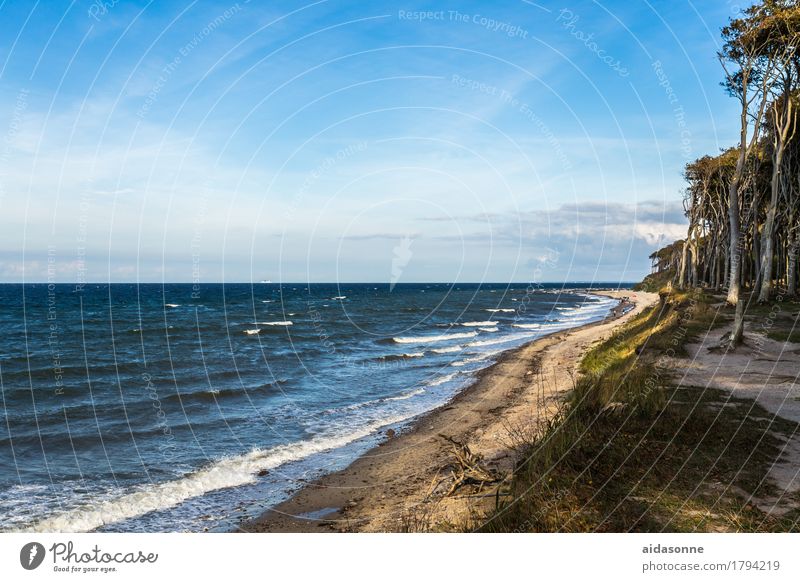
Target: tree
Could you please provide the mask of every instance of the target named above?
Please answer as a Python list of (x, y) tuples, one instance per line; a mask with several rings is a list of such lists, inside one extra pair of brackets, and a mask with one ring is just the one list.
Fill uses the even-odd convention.
[(730, 263), (729, 286), (727, 301), (733, 305), (737, 304), (741, 290), (742, 268), (741, 228), (739, 200), (747, 160), (757, 143), (767, 102), (767, 94), (774, 81), (776, 69), (776, 61), (764, 55), (770, 54), (769, 46), (773, 39), (763, 33), (764, 14), (757, 5), (746, 10), (744, 17), (732, 20), (722, 31), (724, 45), (718, 56), (725, 72), (725, 86), (730, 94), (739, 100), (740, 106), (738, 155), (735, 170), (729, 185), (729, 202), (728, 206)]
[(772, 151), (772, 169), (770, 195), (764, 224), (761, 231), (760, 280), (759, 302), (765, 302), (769, 300), (772, 288), (774, 253), (775, 224), (782, 188), (786, 183), (782, 176), (786, 147), (794, 139), (797, 119), (797, 106), (794, 94), (797, 78), (796, 57), (800, 26), (800, 10), (795, 6), (788, 9), (782, 6), (773, 6), (766, 4), (763, 8), (766, 13), (760, 28), (765, 59), (770, 59), (774, 64), (778, 80), (776, 84), (777, 94), (774, 95), (770, 108)]

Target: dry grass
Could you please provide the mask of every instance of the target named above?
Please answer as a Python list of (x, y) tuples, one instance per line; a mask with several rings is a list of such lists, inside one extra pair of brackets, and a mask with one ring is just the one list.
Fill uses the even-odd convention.
[(591, 350), (580, 364), (581, 375), (569, 400), (548, 423), (539, 422), (533, 427), (516, 427), (508, 432), (516, 450), (525, 451), (510, 483), (512, 495), (484, 520), (483, 531), (795, 531), (796, 510), (778, 518), (766, 515), (750, 504), (750, 497), (774, 494), (766, 477), (772, 463), (780, 457), (781, 435), (790, 435), (798, 426), (788, 421), (765, 423), (764, 418), (775, 419), (753, 401), (734, 398), (722, 391), (671, 386), (669, 372), (658, 365), (660, 354), (681, 355), (687, 342), (716, 325), (726, 315), (713, 306), (715, 298), (695, 293), (665, 295), (661, 304), (631, 320), (613, 336)]

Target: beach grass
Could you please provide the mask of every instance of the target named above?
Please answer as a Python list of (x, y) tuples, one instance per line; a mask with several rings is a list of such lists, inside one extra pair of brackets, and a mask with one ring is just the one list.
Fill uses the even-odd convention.
[(603, 340), (584, 356), (575, 388), (552, 421), (530, 439), (510, 482), (510, 492), (487, 517), (479, 531), (495, 532), (692, 531), (795, 531), (799, 511), (795, 509), (780, 516), (765, 513), (764, 500), (776, 494), (766, 477), (775, 460), (780, 457), (783, 438), (794, 434), (798, 424), (771, 415), (754, 401), (732, 397), (728, 392), (700, 387), (674, 385), (673, 371), (659, 364), (665, 354), (677, 359), (686, 355), (685, 345), (710, 329), (730, 320), (724, 308), (713, 308), (717, 298), (697, 291), (689, 293), (662, 293), (661, 302), (626, 323), (611, 337)]
[(644, 278), (642, 282), (636, 284), (633, 288), (634, 291), (641, 291), (657, 293), (665, 287), (670, 282), (675, 278), (675, 270), (670, 268), (659, 272), (648, 275)]

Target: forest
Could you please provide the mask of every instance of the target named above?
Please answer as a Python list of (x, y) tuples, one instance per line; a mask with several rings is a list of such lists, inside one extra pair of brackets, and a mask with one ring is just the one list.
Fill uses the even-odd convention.
[(796, 296), (798, 291), (798, 251), (800, 247), (800, 132), (798, 116), (800, 105), (800, 10), (797, 0), (764, 0), (743, 11), (722, 29), (723, 45), (718, 54), (724, 90), (737, 102), (738, 142), (715, 155), (706, 155), (687, 164), (684, 173), (687, 184), (684, 196), (684, 209), (689, 223), (686, 237), (652, 254), (658, 271), (669, 273), (673, 286), (679, 289), (702, 287), (726, 293), (728, 304), (737, 305), (744, 293), (753, 301), (764, 303), (778, 296)]

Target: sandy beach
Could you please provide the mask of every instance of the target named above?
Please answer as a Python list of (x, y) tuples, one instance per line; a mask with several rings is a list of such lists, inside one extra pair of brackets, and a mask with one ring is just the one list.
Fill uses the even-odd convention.
[(610, 336), (614, 329), (659, 300), (656, 294), (621, 290), (596, 292), (623, 301), (606, 320), (561, 332), (539, 339), (502, 355), (496, 363), (481, 372), (476, 381), (447, 404), (417, 419), (409, 429), (396, 436), (389, 434), (384, 442), (356, 460), (344, 470), (326, 476), (308, 485), (289, 499), (240, 527), (241, 532), (382, 532), (415, 531), (421, 523), (451, 524), (456, 528), (470, 523), (470, 516), (484, 503), (494, 503), (494, 491), (480, 495), (447, 495), (447, 481), (453, 461), (452, 446), (439, 435), (445, 435), (468, 445), (471, 451), (483, 457), (485, 466), (501, 475), (509, 475), (516, 462), (515, 443), (520, 435), (554, 414), (565, 395), (573, 386), (582, 354), (595, 343)]

